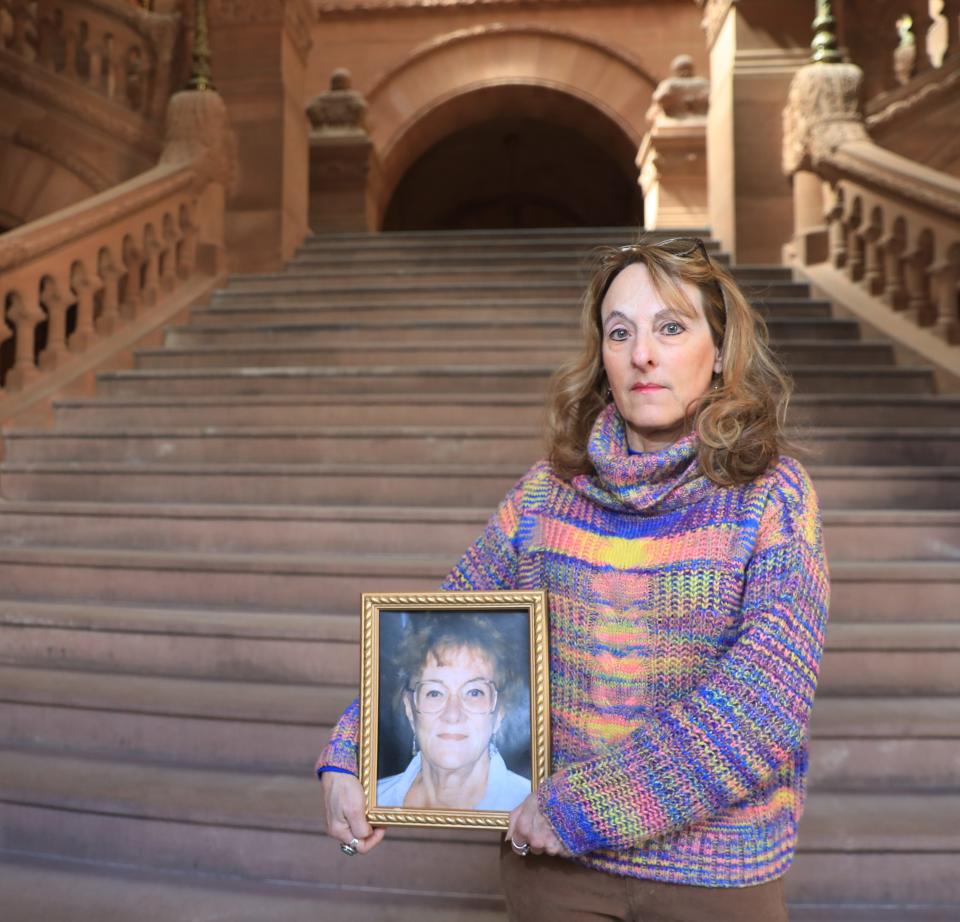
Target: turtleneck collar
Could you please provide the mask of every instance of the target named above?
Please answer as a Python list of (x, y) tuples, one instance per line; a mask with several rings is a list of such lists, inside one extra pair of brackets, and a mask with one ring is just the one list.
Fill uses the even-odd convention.
[(571, 483), (576, 490), (606, 508), (648, 515), (672, 510), (696, 501), (709, 492), (714, 486), (700, 470), (696, 455), (697, 441), (695, 433), (689, 433), (670, 446), (659, 451), (629, 454), (625, 424), (612, 402), (599, 414), (588, 442), (588, 454), (596, 470), (596, 475), (578, 475)]

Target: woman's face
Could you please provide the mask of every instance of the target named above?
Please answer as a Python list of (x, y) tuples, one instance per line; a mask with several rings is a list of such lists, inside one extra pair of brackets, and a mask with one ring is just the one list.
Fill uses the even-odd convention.
[(415, 683), (418, 698), (423, 708), (436, 712), (426, 713), (414, 706), (413, 695), (405, 695), (405, 708), (423, 758), (437, 768), (452, 770), (466, 767), (474, 763), (486, 753), (491, 739), (503, 718), (499, 708), (490, 713), (495, 693), (493, 664), (486, 657), (469, 648), (456, 648), (443, 652), (439, 657), (429, 654), (425, 667)]
[(687, 282), (680, 283), (694, 310), (692, 314), (683, 314), (668, 305), (657, 292), (645, 264), (634, 263), (627, 266), (614, 278), (601, 305), (602, 360), (618, 411), (626, 424), (629, 447), (636, 451), (655, 451), (670, 445), (683, 435), (687, 408), (709, 389), (712, 373), (721, 371), (720, 353), (714, 342), (703, 310), (701, 292)]

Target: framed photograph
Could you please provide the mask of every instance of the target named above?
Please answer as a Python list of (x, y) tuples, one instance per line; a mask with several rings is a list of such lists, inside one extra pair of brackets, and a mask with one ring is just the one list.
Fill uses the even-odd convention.
[(502, 591), (383, 594), (362, 595), (360, 773), (370, 822), (377, 825), (446, 826), (507, 829), (508, 813), (538, 787), (549, 771), (549, 687), (546, 592), (540, 591)]

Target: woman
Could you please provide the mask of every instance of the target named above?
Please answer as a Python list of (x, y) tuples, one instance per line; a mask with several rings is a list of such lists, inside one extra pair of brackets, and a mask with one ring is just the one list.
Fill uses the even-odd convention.
[[(556, 377), (549, 403), (549, 456), (521, 479), (444, 583), (446, 589), (547, 588), (549, 595), (553, 774), (512, 813), (501, 869), (511, 919), (646, 919), (778, 922), (787, 919), (780, 880), (792, 859), (805, 790), (808, 726), (825, 628), (828, 585), (816, 496), (801, 464), (781, 454), (789, 383), (769, 352), (764, 325), (725, 270), (710, 261), (701, 240), (681, 239), (605, 250), (584, 299), (581, 357)], [(367, 826), (357, 779), (324, 774), (329, 834), (358, 840), (358, 852), (377, 846), (384, 832)], [(324, 756), (345, 771), (356, 765), (355, 710), (345, 713)]]
[(397, 656), (400, 684), (398, 704), (412, 731), (414, 756), (404, 772), (381, 779), (377, 785), (377, 806), (384, 807), (513, 810), (531, 791), (530, 781), (507, 768), (496, 742), (519, 682), (509, 644), (492, 619), (476, 616), (419, 616), (417, 626), (406, 635)]

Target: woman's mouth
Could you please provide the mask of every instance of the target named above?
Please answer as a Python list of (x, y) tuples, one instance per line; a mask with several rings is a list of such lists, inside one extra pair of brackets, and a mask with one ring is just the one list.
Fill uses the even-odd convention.
[(458, 733), (444, 732), (437, 735), (439, 739), (455, 741), (461, 741), (468, 738), (468, 734), (462, 733)]
[(664, 387), (658, 384), (650, 383), (638, 383), (631, 387), (631, 391), (644, 393), (645, 392), (653, 392), (665, 389)]

